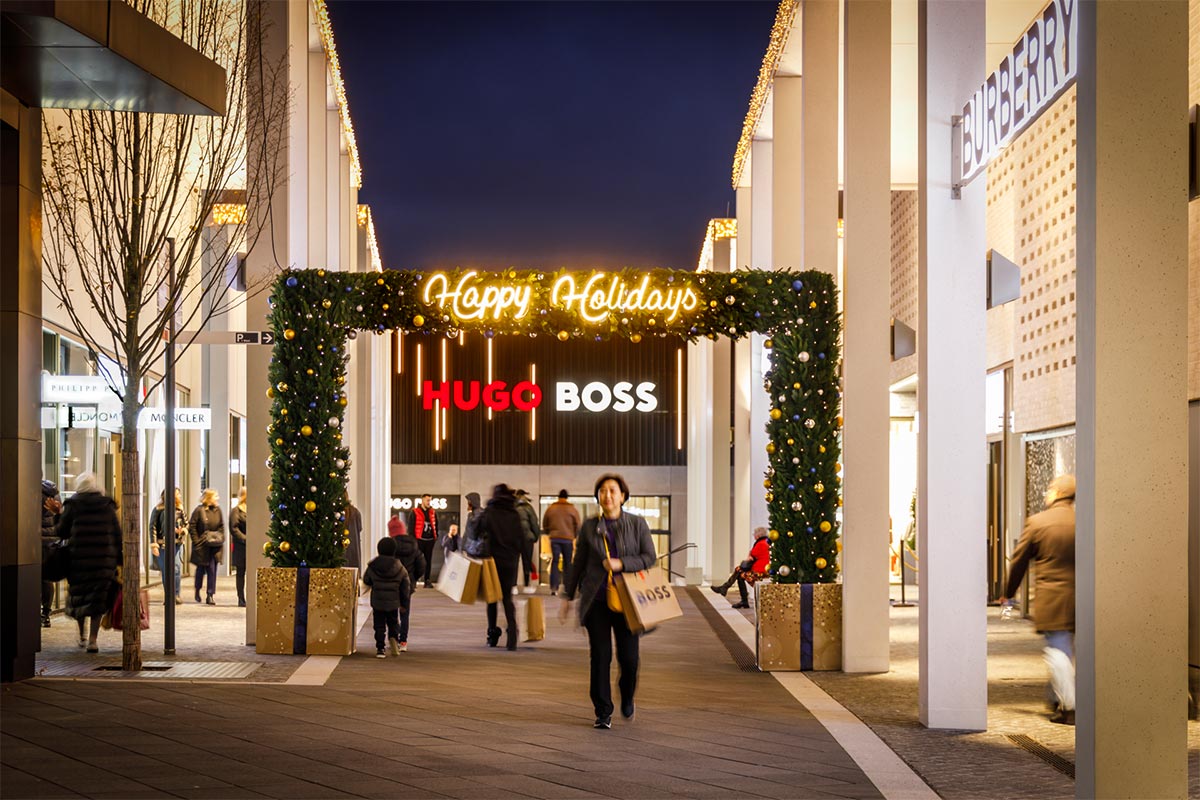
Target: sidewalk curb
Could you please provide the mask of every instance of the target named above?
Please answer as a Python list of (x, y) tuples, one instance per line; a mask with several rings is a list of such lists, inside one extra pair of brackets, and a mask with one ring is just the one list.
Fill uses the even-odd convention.
[[(813, 715), (834, 738), (887, 800), (937, 800), (937, 793), (864, 723), (801, 672), (772, 672), (772, 677)], [(699, 592), (703, 598), (753, 653), (756, 645), (754, 625), (728, 604), (718, 604), (705, 592)]]

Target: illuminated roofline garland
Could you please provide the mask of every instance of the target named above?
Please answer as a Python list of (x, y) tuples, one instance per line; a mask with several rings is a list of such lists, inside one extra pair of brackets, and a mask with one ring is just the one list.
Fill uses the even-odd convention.
[(737, 220), (733, 218), (714, 218), (709, 221), (697, 268), (698, 271), (704, 271), (712, 260), (714, 244), (718, 241), (728, 239), (735, 239), (737, 235)]
[(757, 82), (750, 99), (749, 108), (744, 120), (742, 132), (735, 151), (732, 172), (732, 187), (738, 188), (750, 151), (750, 147), (762, 115), (784, 50), (790, 35), (796, 14), (800, 7), (799, 0), (781, 0), (777, 12), (776, 19), (771, 32), (769, 44), (761, 66)]
[(365, 228), (366, 233), (368, 254), (371, 270), (377, 272), (382, 271), (382, 263), (372, 214), (369, 205), (359, 204), (357, 208), (357, 223), (359, 227)]
[(494, 335), (555, 336), (559, 341), (620, 339), (635, 343), (652, 336), (697, 339), (763, 334), (772, 361), (763, 376), (771, 407), (767, 424), (769, 467), (763, 484), (771, 523), (772, 575), (780, 583), (836, 581), (840, 458), (840, 320), (836, 287), (828, 273), (745, 270), (723, 273), (657, 269), (604, 272), (568, 271), (437, 272), (395, 271), (353, 273), (321, 270), (292, 270), (279, 275), (271, 290), (269, 323), (276, 336), (267, 378), (272, 420), (267, 428), (272, 476), (267, 495), (271, 519), (264, 551), (275, 567), (340, 567), (349, 541), (342, 504), (352, 463), (340, 432), (349, 398), (346, 387), (347, 343), (361, 329), (379, 334), (392, 330), (453, 339), (464, 331)]
[(362, 172), (357, 145), (346, 92), (340, 69), (340, 64), (325, 0), (313, 0), (316, 20), (331, 75), (343, 133), (345, 137), (347, 152), (350, 159), (351, 180), (353, 187), (362, 188)]

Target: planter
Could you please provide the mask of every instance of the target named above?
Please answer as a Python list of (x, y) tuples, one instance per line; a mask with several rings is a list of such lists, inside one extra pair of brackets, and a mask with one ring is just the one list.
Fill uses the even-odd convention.
[(842, 661), (842, 584), (774, 584), (756, 583), (756, 648), (758, 667), (764, 671), (840, 670)]
[(266, 567), (257, 569), (256, 652), (268, 654), (345, 655), (353, 654), (357, 623), (358, 571), (353, 568), (286, 568)]

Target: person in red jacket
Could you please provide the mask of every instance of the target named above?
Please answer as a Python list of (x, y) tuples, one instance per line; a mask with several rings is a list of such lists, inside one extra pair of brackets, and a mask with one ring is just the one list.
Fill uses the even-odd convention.
[(747, 558), (739, 564), (724, 584), (711, 586), (713, 592), (725, 596), (736, 580), (740, 595), (740, 603), (733, 604), (732, 608), (749, 608), (747, 582), (752, 583), (767, 575), (769, 568), (769, 555), (768, 532), (766, 528), (759, 526), (754, 531), (755, 541)]
[(433, 558), (433, 547), (438, 535), (438, 522), (436, 512), (431, 503), (431, 496), (428, 492), (422, 495), (420, 504), (414, 508), (411, 534), (416, 540), (427, 565), (424, 584), (424, 588), (432, 588), (431, 577)]

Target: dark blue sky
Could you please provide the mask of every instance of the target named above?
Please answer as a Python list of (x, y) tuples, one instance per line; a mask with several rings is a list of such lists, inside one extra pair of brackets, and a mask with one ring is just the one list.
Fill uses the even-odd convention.
[(371, 204), (385, 266), (393, 268), (652, 266), (694, 269), (708, 218), (724, 216), (734, 201), (729, 179), (733, 155), (775, 14), (776, 2), (395, 2), (332, 0), (329, 5), (364, 171), (360, 202)]

